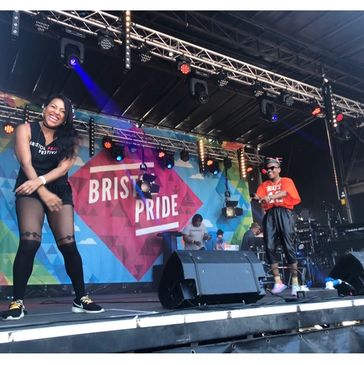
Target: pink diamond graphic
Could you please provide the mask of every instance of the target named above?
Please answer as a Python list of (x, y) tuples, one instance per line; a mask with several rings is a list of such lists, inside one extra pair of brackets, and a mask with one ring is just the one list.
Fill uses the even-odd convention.
[(184, 227), (191, 217), (203, 205), (200, 200), (174, 170), (161, 169), (151, 149), (144, 149), (145, 161), (148, 166), (147, 174), (153, 174), (157, 177), (155, 181), (160, 187), (159, 193), (151, 199), (141, 200), (135, 192), (135, 182), (143, 173), (139, 167), (142, 160), (137, 156), (126, 157), (121, 163), (112, 160), (107, 152), (103, 150), (90, 160), (70, 177), (75, 205), (75, 211), (125, 266), (136, 279), (140, 280), (153, 264), (161, 252), (160, 238), (157, 238), (157, 233), (170, 230), (179, 231)]

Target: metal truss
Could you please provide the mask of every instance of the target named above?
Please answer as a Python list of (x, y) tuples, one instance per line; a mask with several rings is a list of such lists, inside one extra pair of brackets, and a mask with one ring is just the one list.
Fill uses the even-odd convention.
[[(147, 45), (152, 55), (174, 62), (177, 56), (182, 55), (189, 59), (193, 68), (209, 75), (216, 74), (222, 70), (226, 71), (230, 80), (247, 85), (253, 85), (257, 82), (261, 83), (266, 91), (276, 95), (284, 91), (291, 93), (295, 100), (308, 104), (315, 100), (323, 105), (322, 89), (264, 69), (242, 61), (176, 38), (141, 25), (133, 23), (131, 30), (131, 47), (135, 48), (142, 43)], [(113, 14), (101, 11), (51, 11), (43, 13), (49, 21), (86, 34), (96, 36), (103, 31), (108, 31), (114, 35), (116, 43), (121, 43), (121, 18)], [(359, 102), (333, 93), (333, 103), (336, 108), (340, 109), (343, 114), (356, 118), (364, 115), (364, 104)], [(25, 11), (26, 13), (35, 16), (41, 12), (35, 11)]]
[[(171, 152), (177, 152), (186, 149), (192, 155), (198, 155), (196, 142), (185, 141), (177, 138), (171, 138), (155, 135), (141, 131), (119, 128), (99, 123), (95, 123), (95, 138), (101, 139), (105, 136), (110, 136), (114, 140), (123, 144), (141, 146), (147, 148), (163, 148)], [(9, 106), (0, 101), (0, 123), (4, 124), (9, 122), (16, 126), (24, 121), (24, 109)], [(236, 151), (224, 149), (214, 145), (210, 145), (206, 140), (205, 145), (207, 155), (221, 161), (228, 156), (234, 162), (238, 162)], [(75, 119), (74, 123), (77, 130), (86, 140), (89, 138), (89, 122), (79, 119)], [(256, 166), (263, 164), (264, 160), (264, 156), (246, 152), (245, 155), (247, 163)], [(32, 120), (40, 119), (41, 113), (29, 109), (29, 119)]]

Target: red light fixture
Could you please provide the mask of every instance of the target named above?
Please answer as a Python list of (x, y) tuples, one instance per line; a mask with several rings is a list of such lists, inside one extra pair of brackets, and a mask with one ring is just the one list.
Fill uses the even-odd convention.
[(336, 116), (336, 120), (337, 122), (341, 122), (344, 118), (344, 115), (342, 113), (338, 113)]
[(184, 57), (180, 57), (176, 60), (178, 60), (178, 64), (177, 67), (180, 72), (184, 75), (187, 75), (191, 73), (191, 69), (190, 62)]
[(319, 105), (315, 105), (312, 109), (311, 111), (311, 115), (315, 117), (321, 114), (322, 112), (322, 110), (320, 106)]
[(112, 148), (113, 146), (113, 142), (111, 138), (112, 137), (106, 136), (104, 138), (103, 136), (102, 144), (104, 149), (108, 150)]

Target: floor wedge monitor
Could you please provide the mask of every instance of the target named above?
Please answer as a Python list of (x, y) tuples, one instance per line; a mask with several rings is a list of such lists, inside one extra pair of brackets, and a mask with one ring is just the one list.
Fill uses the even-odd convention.
[(206, 304), (249, 303), (253, 303), (265, 296), (265, 292), (262, 282), (265, 274), (262, 262), (258, 260), (255, 254), (250, 251), (210, 251), (200, 250), (196, 251), (184, 250), (178, 250), (172, 254), (164, 267), (159, 284), (158, 293), (159, 299), (162, 305), (166, 308), (179, 308)]

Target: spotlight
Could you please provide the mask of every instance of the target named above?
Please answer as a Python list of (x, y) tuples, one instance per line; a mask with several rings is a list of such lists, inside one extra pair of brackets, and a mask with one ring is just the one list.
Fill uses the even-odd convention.
[(185, 162), (189, 161), (189, 152), (185, 149), (183, 149), (180, 153), (180, 159)]
[(225, 204), (227, 205), (223, 208), (222, 209), (222, 213), (225, 218), (232, 218), (243, 215), (243, 209), (238, 207), (237, 208), (238, 202), (239, 201), (234, 201), (226, 200)]
[(227, 156), (226, 156), (223, 161), (223, 162), (225, 169), (226, 170), (230, 169), (232, 167), (232, 163), (231, 159)]
[(104, 136), (102, 141), (102, 145), (104, 149), (109, 150), (112, 148), (113, 144), (112, 138), (108, 136)]
[(156, 194), (159, 193), (160, 186), (155, 183), (156, 177), (157, 176), (145, 173), (144, 173), (140, 179), (136, 182), (136, 189), (138, 197), (138, 198), (143, 199), (152, 199), (152, 194)]
[(115, 44), (114, 41), (114, 40), (109, 33), (110, 32), (106, 32), (99, 35), (98, 40), (98, 44), (103, 50), (107, 51), (113, 48)]
[(311, 111), (310, 110), (311, 115), (315, 117), (319, 117), (322, 116), (323, 112), (323, 110), (321, 106), (317, 103), (312, 103), (310, 107)]
[(221, 88), (226, 86), (229, 82), (228, 76), (226, 72), (222, 70), (216, 76), (218, 86)]
[(293, 106), (294, 102), (293, 96), (290, 94), (286, 92), (283, 92), (281, 95), (282, 102), (286, 105), (290, 107)]
[(344, 117), (343, 113), (339, 112), (336, 116), (336, 120), (338, 123), (342, 121), (343, 121)]
[(195, 78), (192, 78), (189, 80), (190, 84), (190, 91), (192, 96), (197, 98), (198, 100), (201, 104), (205, 104), (207, 103), (209, 99), (208, 94), (208, 89), (207, 82), (204, 80), (199, 79)]
[(252, 91), (254, 96), (257, 98), (261, 97), (265, 92), (263, 87), (262, 87), (261, 83), (257, 82), (253, 85), (253, 91)]
[(246, 173), (251, 173), (253, 171), (253, 167), (252, 166), (248, 166), (246, 169)]
[(214, 175), (216, 175), (220, 172), (219, 165), (217, 161), (211, 158), (206, 158), (205, 164), (206, 168), (206, 170)]
[(271, 100), (264, 97), (260, 102), (260, 110), (262, 115), (264, 119), (270, 122), (277, 122), (279, 118), (277, 112), (276, 104)]
[(15, 129), (14, 125), (8, 122), (9, 123), (6, 123), (3, 127), (4, 132), (9, 135), (14, 133)]
[(129, 144), (131, 145), (128, 145), (129, 150), (131, 153), (135, 153), (139, 150), (138, 149), (137, 145), (133, 144)]
[(78, 66), (83, 63), (84, 59), (84, 47), (82, 43), (77, 41), (72, 40), (67, 38), (62, 38), (61, 41), (61, 56), (65, 61), (65, 66), (68, 68), (74, 68)]
[(140, 61), (143, 63), (148, 63), (152, 58), (152, 56), (148, 47), (143, 43), (137, 48), (137, 51), (139, 55)]
[(177, 63), (178, 61), (177, 67), (180, 72), (184, 75), (187, 75), (191, 73), (191, 68), (190, 63), (187, 58), (183, 57), (184, 56), (180, 56), (176, 58)]
[(159, 163), (162, 168), (172, 169), (174, 166), (174, 154), (170, 152), (167, 153), (167, 152), (161, 149), (158, 149), (157, 151), (157, 155)]
[(168, 169), (172, 169), (174, 166), (174, 156), (171, 154), (169, 154), (165, 156), (164, 163), (166, 168)]
[(42, 13), (38, 13), (34, 18), (34, 25), (37, 31), (41, 33), (43, 33), (49, 30), (51, 24), (47, 17)]
[(114, 143), (110, 150), (112, 158), (119, 162), (123, 160), (125, 156), (125, 150), (123, 145), (119, 143)]

